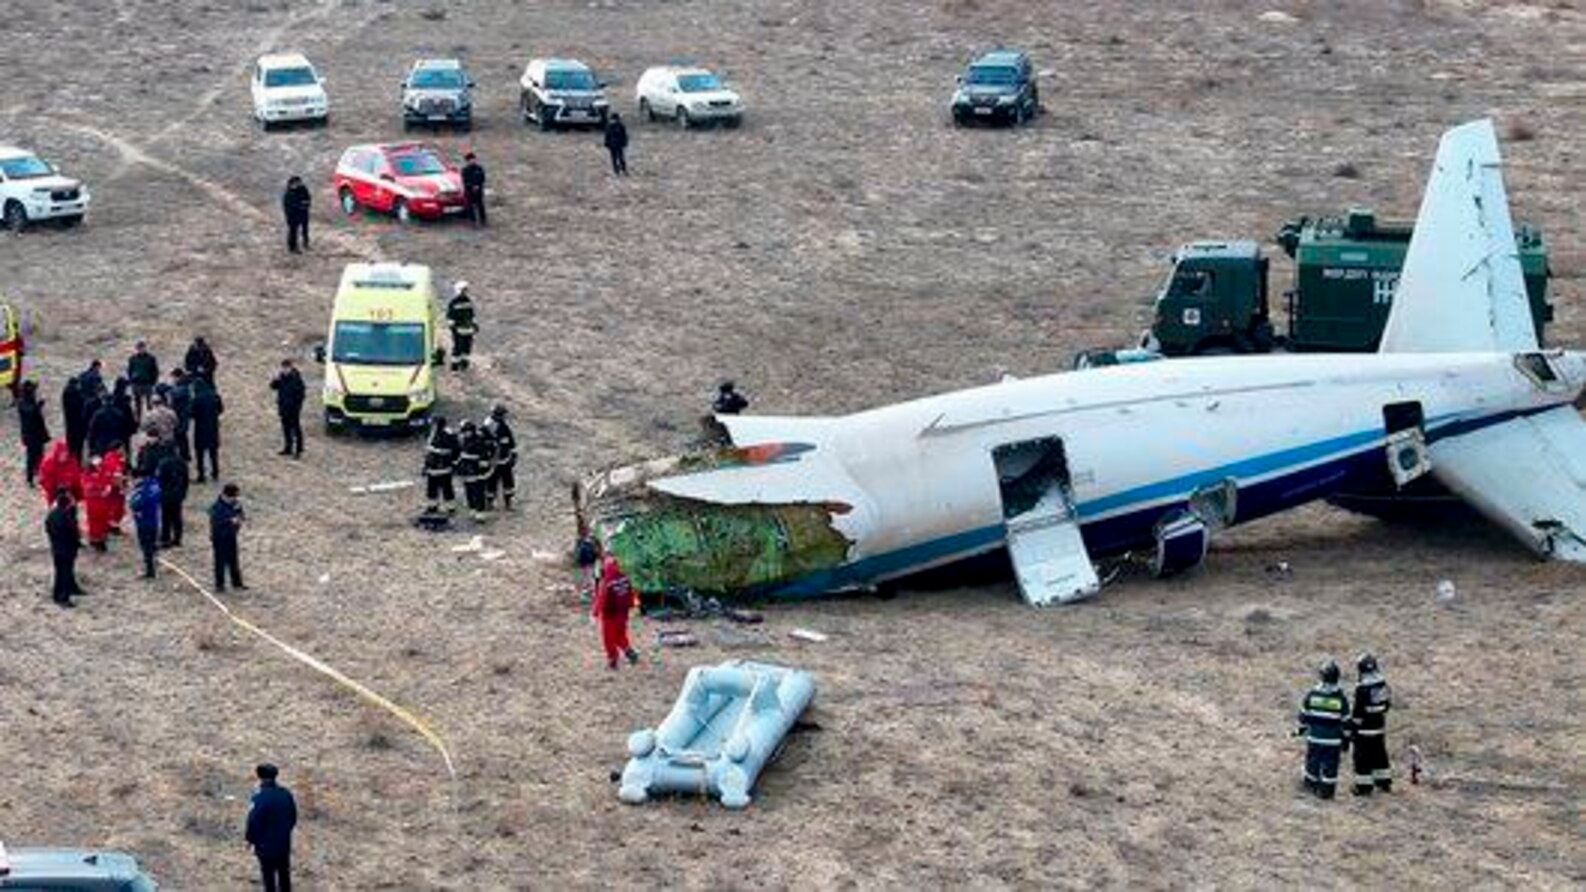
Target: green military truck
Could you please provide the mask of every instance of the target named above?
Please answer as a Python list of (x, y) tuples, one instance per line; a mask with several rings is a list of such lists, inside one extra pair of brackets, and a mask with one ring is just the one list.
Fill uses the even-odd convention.
[[(1174, 254), (1172, 269), (1156, 298), (1154, 321), (1143, 345), (1168, 356), (1270, 352), (1275, 349), (1316, 352), (1375, 352), (1384, 328), (1413, 228), (1411, 224), (1380, 222), (1370, 209), (1353, 209), (1341, 217), (1301, 217), (1282, 226), (1274, 240), (1294, 262), (1293, 287), (1284, 294), (1289, 331), (1281, 334), (1272, 323), (1268, 285), (1269, 261), (1255, 241), (1192, 242)], [(1548, 262), (1542, 234), (1532, 226), (1518, 225), (1516, 239), (1539, 340), (1554, 314), (1547, 300)]]

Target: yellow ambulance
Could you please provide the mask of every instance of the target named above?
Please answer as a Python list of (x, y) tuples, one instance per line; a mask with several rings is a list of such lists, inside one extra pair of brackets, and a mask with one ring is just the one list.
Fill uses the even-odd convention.
[(431, 270), (424, 265), (388, 263), (351, 263), (345, 268), (335, 298), (326, 344), (315, 351), (325, 366), (323, 394), (327, 430), (392, 431), (412, 430), (425, 427), (436, 399), (435, 368), (442, 360), (438, 351), (438, 312)]

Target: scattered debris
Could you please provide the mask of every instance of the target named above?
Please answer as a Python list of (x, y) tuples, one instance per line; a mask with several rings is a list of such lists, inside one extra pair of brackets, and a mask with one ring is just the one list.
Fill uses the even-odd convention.
[(483, 536), (475, 534), (467, 543), (453, 546), (451, 550), (455, 553), (460, 553), (479, 552), (483, 550)]
[(658, 647), (666, 647), (681, 648), (698, 646), (699, 642), (697, 637), (690, 631), (682, 629), (663, 629), (657, 632), (656, 639)]
[(1410, 780), (1413, 785), (1418, 785), (1423, 771), (1422, 754), (1420, 747), (1412, 744), (1409, 748)]
[(1517, 120), (1509, 123), (1505, 130), (1505, 139), (1510, 142), (1526, 142), (1534, 140), (1538, 134), (1527, 122)]
[(1356, 165), (1351, 162), (1345, 162), (1338, 163), (1331, 172), (1334, 177), (1348, 179), (1358, 179), (1361, 175), (1360, 171)]
[(349, 491), (354, 494), (378, 494), (401, 490), (417, 485), (413, 479), (403, 480), (384, 481), (372, 484), (349, 487)]
[(497, 550), (482, 551), (479, 556), (486, 561), (496, 561), (507, 553), (503, 550), (495, 549)]
[(1288, 561), (1278, 561), (1266, 566), (1265, 570), (1268, 575), (1275, 576), (1281, 578), (1289, 578), (1292, 574), (1292, 568)]
[(763, 623), (764, 617), (759, 612), (740, 608), (727, 608), (722, 611), (722, 615), (733, 622), (752, 625)]
[(1274, 24), (1293, 24), (1299, 21), (1297, 17), (1291, 14), (1278, 10), (1270, 10), (1259, 14), (1258, 20), (1265, 23)]
[(327, 572), (320, 575), (317, 579), (318, 584), (323, 585), (327, 585), (331, 580), (331, 574)]
[(561, 553), (540, 549), (531, 549), (531, 556), (535, 561), (547, 564), (556, 565), (560, 565), (566, 563), (566, 556)]
[(1439, 603), (1447, 604), (1455, 600), (1457, 593), (1455, 585), (1451, 580), (1445, 579), (1437, 583), (1435, 591), (1435, 600)]
[(803, 641), (817, 643), (827, 642), (830, 638), (826, 634), (816, 631), (804, 628), (794, 628), (788, 632), (790, 637)]

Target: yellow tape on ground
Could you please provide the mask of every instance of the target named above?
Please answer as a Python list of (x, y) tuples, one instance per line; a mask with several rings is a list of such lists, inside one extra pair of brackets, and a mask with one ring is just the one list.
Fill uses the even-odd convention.
[(161, 556), (160, 563), (177, 574), (215, 606), (234, 624), (273, 645), (298, 661), (325, 675), (369, 702), (385, 710), (410, 727), (430, 743), (443, 759), (450, 778), (456, 779), (455, 767), (449, 750), (443, 738), (424, 722), (409, 711), (313, 656), (277, 638), (267, 631), (233, 612), (230, 608), (179, 566)]

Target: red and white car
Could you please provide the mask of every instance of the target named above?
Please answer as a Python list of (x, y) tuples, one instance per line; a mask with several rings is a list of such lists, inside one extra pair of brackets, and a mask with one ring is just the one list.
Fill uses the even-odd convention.
[(347, 148), (337, 165), (332, 184), (342, 210), (350, 216), (361, 207), (391, 214), (404, 224), (414, 218), (435, 219), (467, 211), (459, 170), (435, 147), (421, 143), (359, 145)]

